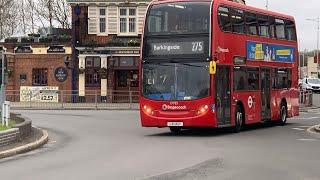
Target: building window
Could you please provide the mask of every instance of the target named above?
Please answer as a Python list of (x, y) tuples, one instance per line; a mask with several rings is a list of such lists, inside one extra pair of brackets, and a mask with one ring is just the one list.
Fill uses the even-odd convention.
[(101, 67), (101, 58), (97, 56), (89, 56), (85, 58), (86, 64), (86, 68), (87, 70), (85, 76), (85, 83), (86, 87), (99, 87), (101, 84), (101, 77), (99, 71), (99, 70)]
[(102, 33), (106, 33), (106, 18), (107, 20), (106, 15), (106, 10), (105, 8), (101, 8), (99, 11), (99, 32)]
[(97, 69), (91, 68), (93, 69), (88, 69), (85, 74), (85, 86), (88, 87), (100, 87), (101, 85), (101, 78), (100, 74)]
[(32, 72), (32, 85), (35, 86), (47, 86), (48, 84), (48, 69), (44, 68), (40, 69), (33, 69)]
[(136, 8), (120, 8), (119, 14), (120, 12), (119, 19), (120, 17), (119, 21), (120, 33), (127, 34), (132, 34), (136, 33)]

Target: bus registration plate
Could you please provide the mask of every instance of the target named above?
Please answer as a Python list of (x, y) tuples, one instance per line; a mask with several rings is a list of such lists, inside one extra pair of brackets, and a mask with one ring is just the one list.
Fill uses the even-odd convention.
[(179, 127), (183, 126), (183, 122), (169, 122), (168, 121), (167, 126), (171, 127), (174, 126), (179, 126)]

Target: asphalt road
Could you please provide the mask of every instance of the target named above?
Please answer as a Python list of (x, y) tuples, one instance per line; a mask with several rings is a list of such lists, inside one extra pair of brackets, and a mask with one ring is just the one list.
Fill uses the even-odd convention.
[(319, 93), (317, 94), (313, 94), (313, 105), (319, 107), (320, 107), (320, 94)]
[(204, 132), (185, 131), (182, 136), (172, 136), (167, 129), (149, 128), (140, 127), (138, 111), (22, 111), (23, 115), (27, 116), (32, 119), (34, 125), (48, 130), (50, 137), (49, 143), (42, 148), (26, 154), (6, 159), (0, 160), (0, 179), (46, 180), (71, 179), (83, 180), (103, 179), (117, 180), (128, 179), (154, 179), (158, 180), (172, 179), (176, 180), (189, 179), (227, 179), (246, 180), (251, 179), (258, 180), (269, 179), (293, 180), (298, 179), (315, 180), (320, 179), (320, 136), (308, 134), (306, 129), (312, 125), (320, 123), (320, 112), (308, 113), (301, 114), (299, 118), (292, 119), (287, 126), (282, 127), (273, 125), (254, 126), (238, 134), (231, 133), (226, 130), (222, 131), (209, 130)]

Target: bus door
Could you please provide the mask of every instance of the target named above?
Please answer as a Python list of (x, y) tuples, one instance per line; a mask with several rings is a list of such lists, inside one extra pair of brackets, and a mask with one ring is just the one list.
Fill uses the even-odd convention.
[(217, 66), (217, 70), (215, 76), (215, 96), (216, 114), (218, 123), (217, 124), (221, 126), (222, 125), (230, 125), (231, 123), (231, 92), (230, 71), (230, 67), (228, 66)]
[(270, 120), (271, 118), (271, 80), (271, 73), (270, 69), (266, 68), (262, 68), (260, 72), (261, 73), (260, 77), (261, 81), (261, 116), (262, 120)]

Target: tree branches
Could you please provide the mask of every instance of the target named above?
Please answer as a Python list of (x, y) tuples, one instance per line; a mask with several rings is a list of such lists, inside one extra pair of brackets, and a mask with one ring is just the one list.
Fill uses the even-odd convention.
[(71, 12), (70, 8), (65, 0), (0, 0), (0, 39), (11, 36), (17, 34), (22, 34), (35, 33), (39, 28), (44, 27), (48, 27), (71, 28), (70, 20), (71, 22)]

